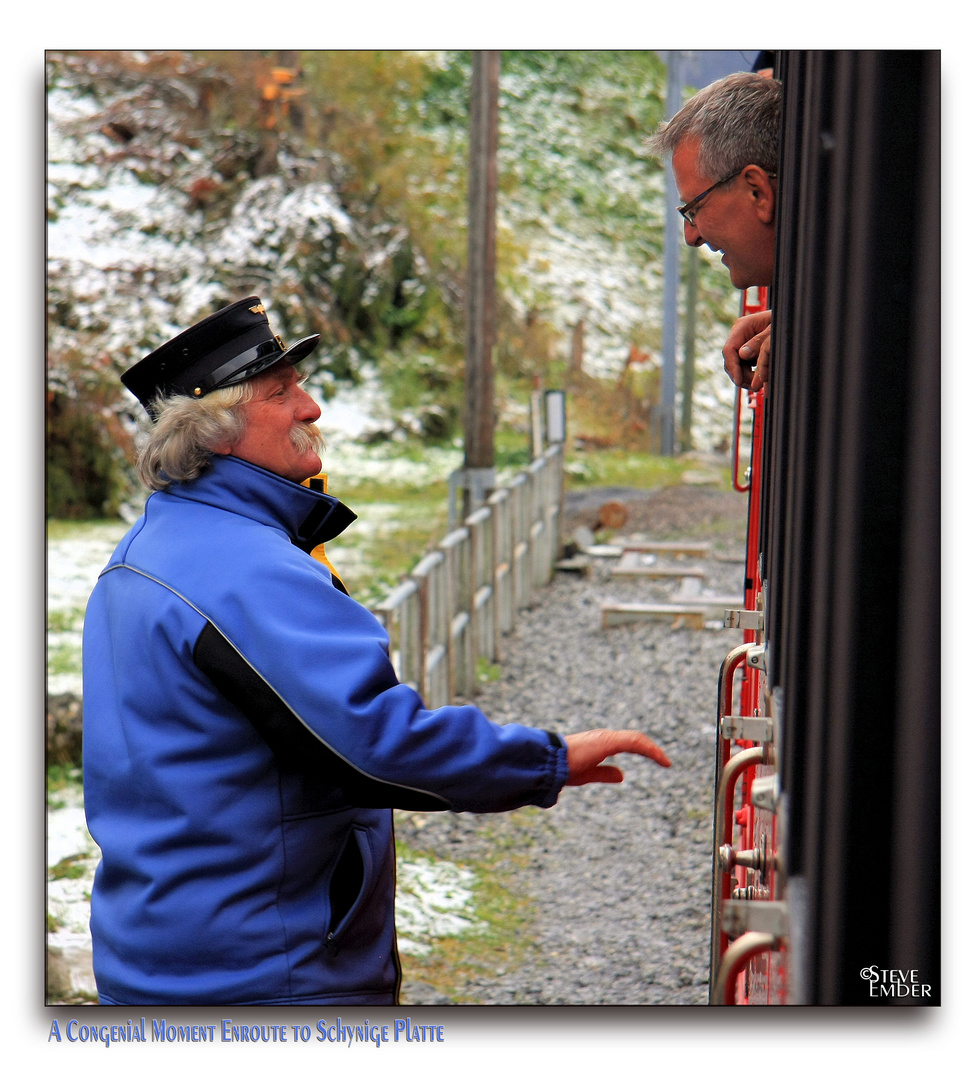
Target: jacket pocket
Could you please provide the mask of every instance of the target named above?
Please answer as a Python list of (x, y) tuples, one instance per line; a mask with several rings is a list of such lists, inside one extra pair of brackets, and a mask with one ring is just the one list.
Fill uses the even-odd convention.
[(367, 901), (373, 876), (373, 865), (367, 829), (354, 825), (347, 836), (330, 881), (328, 890), (329, 916), (325, 939), (325, 946), (331, 956), (336, 954), (351, 923)]

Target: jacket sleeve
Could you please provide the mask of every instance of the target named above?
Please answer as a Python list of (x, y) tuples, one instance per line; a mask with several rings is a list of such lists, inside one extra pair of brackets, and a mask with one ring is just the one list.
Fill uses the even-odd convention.
[(362, 805), (486, 812), (507, 810), (523, 805), (552, 806), (567, 778), (567, 748), (559, 735), (518, 724), (496, 725), (474, 706), (449, 706), (429, 711), (414, 690), (398, 682), (390, 661), (386, 631), (369, 611), (332, 586), (323, 567), (295, 550), (294, 557), (276, 561), (272, 576), (230, 587), (212, 615), (193, 652), (197, 664), (252, 720), (278, 755), (333, 771), (353, 800)]

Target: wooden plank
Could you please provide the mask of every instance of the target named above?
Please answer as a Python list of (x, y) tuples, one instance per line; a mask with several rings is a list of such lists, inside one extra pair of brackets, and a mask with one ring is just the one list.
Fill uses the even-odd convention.
[(602, 606), (602, 629), (645, 621), (660, 621), (669, 623), (675, 626), (683, 624), (695, 629), (703, 629), (707, 614), (700, 608), (689, 605), (673, 604), (646, 605), (628, 604), (617, 604)]
[(647, 541), (625, 540), (623, 544), (624, 551), (631, 551), (649, 553), (679, 555), (695, 555), (699, 557), (706, 557), (709, 553), (711, 545), (707, 542), (687, 541)]
[(588, 575), (591, 570), (591, 562), (589, 558), (585, 556), (574, 556), (574, 557), (560, 560), (554, 563), (554, 569), (558, 571)]
[(633, 603), (607, 603), (602, 605), (602, 629), (645, 620), (670, 621), (681, 620), (702, 628), (706, 621), (722, 621), (724, 609), (739, 605), (740, 598), (736, 597), (701, 597), (693, 603), (661, 603), (655, 604)]

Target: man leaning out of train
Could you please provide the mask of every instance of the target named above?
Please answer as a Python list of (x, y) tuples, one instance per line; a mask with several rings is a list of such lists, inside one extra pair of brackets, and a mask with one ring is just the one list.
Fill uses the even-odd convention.
[[(738, 72), (717, 81), (695, 94), (668, 122), (661, 123), (649, 146), (660, 157), (670, 154), (681, 205), (676, 208), (683, 218), (685, 242), (692, 247), (706, 246), (720, 253), (736, 289), (771, 285), (774, 270), (779, 130), (781, 119), (781, 82), (757, 72)], [(723, 349), (725, 371), (735, 384), (756, 391), (767, 383), (770, 370), (771, 310), (746, 315), (737, 321)]]

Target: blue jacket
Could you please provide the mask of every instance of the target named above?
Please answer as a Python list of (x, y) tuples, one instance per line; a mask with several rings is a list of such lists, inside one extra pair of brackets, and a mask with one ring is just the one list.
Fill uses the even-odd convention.
[(387, 635), (372, 614), (335, 586), (327, 568), (307, 553), (339, 533), (355, 516), (338, 501), (232, 457), (219, 457), (199, 479), (150, 496), (144, 514), (120, 543), (90, 596), (84, 627), (84, 775), (87, 824), (102, 853), (92, 892), (91, 925), (95, 976), (101, 1002), (108, 1004), (394, 1004), (400, 980), (394, 921), (395, 858), (391, 808), (484, 812), (554, 803), (568, 775), (565, 743), (556, 735), (519, 725), (496, 726), (472, 705), (428, 710), (414, 691), (398, 682), (389, 660)]

